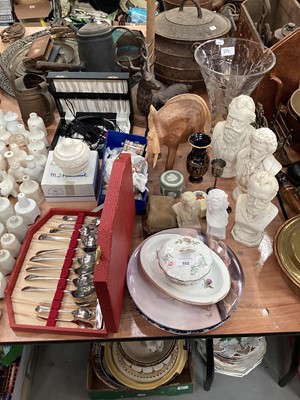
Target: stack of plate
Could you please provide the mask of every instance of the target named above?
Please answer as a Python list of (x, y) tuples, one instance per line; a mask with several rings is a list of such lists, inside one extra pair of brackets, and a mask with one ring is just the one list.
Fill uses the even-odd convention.
[[(142, 315), (150, 322), (161, 329), (177, 334), (200, 333), (216, 328), (228, 319), (237, 308), (243, 290), (244, 278), (242, 269), (237, 258), (231, 250), (219, 239), (199, 233), (196, 229), (179, 228), (166, 230), (156, 234), (143, 241), (133, 253), (128, 264), (127, 277), (127, 287), (132, 298)], [(190, 285), (184, 285), (171, 281), (159, 265), (157, 253), (166, 242), (175, 237), (174, 234), (179, 237), (186, 236), (200, 240), (211, 250), (212, 263), (209, 273), (202, 279)]]
[(94, 371), (97, 377), (107, 385), (114, 389), (121, 389), (150, 390), (167, 383), (171, 381), (176, 375), (181, 373), (187, 360), (188, 351), (185, 341), (178, 340), (156, 341), (111, 342), (103, 345), (94, 342), (92, 352), (92, 363)]
[(288, 220), (278, 228), (274, 238), (274, 252), (278, 263), (285, 279), (288, 284), (296, 294), (300, 295), (300, 245), (299, 247), (300, 239), (300, 214)]
[[(266, 341), (264, 337), (241, 337), (235, 338), (213, 339), (215, 371), (222, 374), (238, 377), (242, 377), (246, 375), (262, 362), (263, 357), (266, 351)], [(205, 339), (197, 340), (197, 348), (201, 356), (206, 360), (206, 346)]]

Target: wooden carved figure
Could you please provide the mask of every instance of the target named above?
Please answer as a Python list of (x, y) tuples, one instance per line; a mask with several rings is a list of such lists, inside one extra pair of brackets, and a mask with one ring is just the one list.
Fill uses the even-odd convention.
[(176, 154), (179, 144), (187, 141), (190, 134), (197, 132), (203, 132), (208, 133), (211, 125), (211, 113), (204, 99), (196, 94), (187, 93), (175, 96), (166, 102), (166, 104), (158, 111), (151, 105), (148, 117), (148, 122), (149, 130), (147, 138), (148, 142), (146, 150), (146, 159), (153, 155), (153, 169), (156, 165), (161, 146), (165, 144), (168, 148), (168, 153), (165, 170), (173, 169)]

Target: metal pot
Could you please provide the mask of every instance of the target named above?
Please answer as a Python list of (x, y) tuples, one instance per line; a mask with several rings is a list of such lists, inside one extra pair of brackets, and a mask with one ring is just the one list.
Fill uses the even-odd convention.
[(191, 85), (200, 85), (203, 81), (199, 67), (194, 58), (194, 49), (202, 42), (215, 38), (226, 37), (231, 28), (231, 23), (226, 17), (206, 9), (202, 9), (196, 0), (192, 0), (196, 7), (183, 7), (186, 0), (182, 0), (179, 8), (175, 8), (158, 14), (155, 19), (155, 56), (154, 71), (157, 78), (165, 84), (177, 83), (179, 82)]

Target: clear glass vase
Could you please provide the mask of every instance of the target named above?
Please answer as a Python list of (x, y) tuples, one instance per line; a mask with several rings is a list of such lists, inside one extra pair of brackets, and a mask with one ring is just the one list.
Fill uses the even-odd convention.
[(227, 37), (207, 41), (198, 46), (195, 51), (195, 58), (200, 68), (206, 87), (210, 103), (212, 115), (212, 128), (220, 121), (226, 119), (228, 106), (233, 98), (240, 95), (250, 95), (263, 77), (272, 69), (276, 61), (274, 53), (268, 48), (257, 42), (244, 39)]

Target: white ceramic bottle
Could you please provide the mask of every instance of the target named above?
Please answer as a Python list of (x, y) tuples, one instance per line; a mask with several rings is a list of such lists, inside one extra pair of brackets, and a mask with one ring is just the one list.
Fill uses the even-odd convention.
[(2, 170), (1, 171), (0, 173), (1, 175), (0, 192), (2, 196), (7, 198), (10, 195), (14, 196), (12, 197), (17, 197), (19, 190), (18, 184), (16, 182), (13, 176), (9, 175), (6, 171)]
[(18, 255), (19, 251), (21, 247), (21, 244), (15, 235), (11, 233), (5, 233), (1, 238), (0, 242), (3, 250), (8, 250), (15, 259)]
[(12, 270), (15, 263), (15, 260), (10, 251), (6, 249), (2, 249), (1, 251), (0, 249), (0, 273), (4, 275), (4, 276), (10, 274)]
[(13, 143), (10, 145), (10, 149), (23, 167), (27, 166), (26, 165), (26, 159), (27, 153), (23, 150), (20, 149), (17, 143)]
[(19, 215), (15, 215), (10, 217), (9, 217), (6, 223), (7, 232), (10, 233), (14, 234), (21, 244), (23, 242), (28, 230), (28, 226), (25, 222), (23, 217)]
[(21, 165), (18, 159), (17, 159), (12, 151), (7, 151), (4, 155), (4, 156), (7, 160), (9, 165), (8, 171), (8, 175), (12, 176), (15, 180), (17, 183), (21, 183), (23, 177), (25, 173), (25, 168), (21, 166)]
[(6, 143), (4, 141), (0, 140), (0, 154), (3, 155), (4, 155), (4, 154), (7, 150)]
[(34, 124), (32, 124), (31, 127), (30, 132), (28, 136), (29, 141), (31, 142), (33, 139), (40, 140), (44, 143), (47, 148), (49, 145), (45, 132), (39, 128), (39, 127)]
[(29, 141), (28, 137), (30, 133), (25, 127), (24, 124), (21, 123), (19, 124), (18, 125), (16, 133), (19, 134), (23, 134), (26, 139), (27, 144)]
[(14, 215), (14, 209), (10, 202), (8, 198), (2, 197), (0, 197), (0, 222), (5, 225), (8, 218)]
[(31, 150), (30, 154), (33, 155), (35, 161), (37, 165), (42, 166), (44, 168), (46, 164), (47, 160), (47, 157), (43, 154), (38, 151), (38, 149), (33, 147)]
[(38, 205), (44, 200), (44, 195), (42, 191), (38, 182), (32, 179), (27, 175), (24, 175), (22, 179), (24, 181), (22, 182), (19, 188), (21, 193), (24, 193), (27, 197), (32, 199), (35, 200)]
[(4, 120), (5, 120), (7, 124), (6, 126), (6, 130), (11, 133), (15, 133), (17, 130), (18, 125), (19, 123), (18, 119), (19, 117), (17, 113), (10, 111), (8, 111), (4, 116)]
[(7, 167), (6, 160), (5, 162), (5, 158), (1, 153), (0, 155), (0, 168), (1, 170), (5, 170), (6, 172)]
[(24, 170), (24, 174), (22, 175), (27, 175), (32, 179), (36, 181), (40, 184), (42, 180), (44, 169), (42, 166), (37, 165), (32, 154), (26, 156), (26, 165), (27, 165)]
[(15, 211), (16, 215), (18, 215), (22, 216), (25, 222), (29, 225), (33, 224), (38, 216), (42, 213), (41, 212), (35, 201), (32, 199), (27, 198), (25, 194), (23, 193), (19, 193), (18, 197), (18, 201), (15, 205)]
[(47, 130), (44, 122), (43, 119), (34, 112), (33, 112), (29, 114), (29, 118), (27, 121), (27, 125), (29, 130), (31, 131), (31, 129), (32, 125), (33, 125), (44, 132), (46, 137), (47, 135)]
[(4, 118), (4, 114), (5, 115), (2, 108), (0, 108), (0, 124), (4, 126), (5, 129), (6, 127), (6, 122)]
[(10, 136), (11, 138), (11, 133), (8, 131), (7, 131), (3, 125), (0, 125), (0, 140), (4, 142), (6, 146), (7, 144), (8, 146), (9, 140)]
[(1, 238), (7, 231), (7, 229), (5, 225), (1, 222), (0, 223), (0, 240)]
[(47, 149), (44, 142), (40, 140), (35, 139), (31, 139), (33, 140), (29, 141), (27, 148), (28, 147), (29, 154), (32, 154), (32, 150), (35, 149), (37, 149), (40, 154), (42, 154), (47, 157), (48, 153)]
[(7, 285), (7, 282), (5, 276), (0, 271), (0, 298), (4, 298), (5, 294), (5, 290)]

